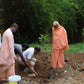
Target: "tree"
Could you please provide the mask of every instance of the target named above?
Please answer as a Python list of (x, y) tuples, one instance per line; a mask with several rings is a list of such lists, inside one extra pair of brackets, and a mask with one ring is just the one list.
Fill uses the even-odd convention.
[(66, 29), (68, 33), (69, 43), (74, 43), (83, 41), (82, 40), (82, 30), (84, 26), (83, 24), (81, 25), (82, 22), (84, 22), (84, 9), (83, 11), (84, 6), (82, 2), (84, 2), (83, 0), (78, 1), (76, 0), (60, 0), (62, 1), (58, 0), (20, 0), (14, 1), (16, 0), (11, 0), (10, 2), (7, 0), (3, 0), (5, 12), (4, 10), (4, 23), (6, 28), (9, 27), (10, 24), (14, 22), (18, 23), (20, 28), (17, 34), (17, 36), (15, 36), (16, 42), (33, 42), (38, 41), (38, 36), (39, 38), (40, 34), (48, 34), (53, 32), (51, 30), (52, 26), (52, 22), (56, 20)]

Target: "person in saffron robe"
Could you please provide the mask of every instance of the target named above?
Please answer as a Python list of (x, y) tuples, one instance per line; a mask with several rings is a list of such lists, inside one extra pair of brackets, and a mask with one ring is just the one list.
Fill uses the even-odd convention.
[(2, 42), (0, 53), (0, 80), (8, 80), (8, 77), (12, 75), (15, 75), (15, 60), (17, 60), (17, 57), (15, 56), (14, 49), (14, 43), (13, 32), (16, 32), (17, 28), (18, 30), (18, 25), (15, 23), (14, 23), (9, 27), (11, 28), (9, 28), (3, 33), (3, 37)]
[(64, 59), (64, 52), (65, 50), (69, 50), (68, 42), (67, 37), (67, 33), (65, 29), (56, 21), (53, 22), (52, 32), (53, 36), (52, 43), (52, 68), (55, 68), (53, 69), (64, 67), (65, 64)]

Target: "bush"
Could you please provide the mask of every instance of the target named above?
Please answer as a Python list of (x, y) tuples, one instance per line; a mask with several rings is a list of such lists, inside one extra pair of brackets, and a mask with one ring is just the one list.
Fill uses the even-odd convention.
[(44, 34), (46, 35), (41, 34), (39, 38), (39, 42), (42, 44), (47, 43), (51, 43), (52, 40), (50, 34)]

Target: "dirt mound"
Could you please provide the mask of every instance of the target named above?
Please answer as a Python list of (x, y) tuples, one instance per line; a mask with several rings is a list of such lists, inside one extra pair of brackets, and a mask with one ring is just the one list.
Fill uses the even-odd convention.
[[(37, 71), (38, 75), (38, 77), (31, 79), (32, 80), (38, 81), (40, 84), (45, 84), (45, 81), (49, 80), (52, 81), (50, 80), (56, 81), (54, 80), (59, 79), (64, 78), (62, 79), (67, 80), (72, 78), (72, 79), (78, 75), (79, 75), (79, 71), (80, 73), (79, 69), (80, 67), (78, 66), (84, 64), (84, 53), (78, 54), (65, 54), (65, 59), (66, 63), (65, 61), (65, 67), (64, 67), (60, 69), (48, 70), (48, 68), (51, 64), (51, 53), (46, 52), (42, 52), (40, 53), (39, 54), (34, 56), (35, 58), (39, 60), (36, 64), (35, 69)], [(28, 79), (30, 81), (30, 79), (27, 78), (30, 78), (23, 72), (24, 68), (25, 67), (22, 67), (17, 61), (16, 63), (16, 73), (17, 75), (21, 75), (22, 78), (28, 82)], [(30, 82), (28, 83), (32, 84)], [(22, 84), (24, 84), (23, 82)]]
[(36, 72), (38, 73), (38, 77), (41, 78), (48, 78), (48, 71), (45, 65), (41, 64), (43, 63), (39, 61), (37, 61), (35, 67)]
[[(21, 84), (48, 84), (46, 83), (51, 84), (62, 84), (62, 83), (66, 84), (70, 83), (70, 84), (74, 83), (73, 84), (79, 83), (77, 84), (84, 84), (83, 77), (84, 77), (83, 73), (84, 75), (84, 53), (78, 54), (65, 54), (65, 62), (66, 60), (65, 65), (65, 67), (58, 69), (48, 70), (48, 68), (51, 64), (51, 53), (45, 52), (43, 52), (39, 53), (40, 54), (33, 56), (36, 58), (41, 62), (37, 62), (35, 68), (36, 72), (37, 70), (38, 75), (39, 76), (35, 78), (31, 78), (26, 75), (23, 71), (24, 70), (24, 66), (20, 65), (17, 61), (16, 63), (16, 67), (15, 65), (16, 74), (18, 75), (22, 75), (20, 76), (22, 77)], [(81, 72), (81, 76), (80, 74)]]
[(40, 61), (42, 62), (42, 64), (46, 66), (46, 68), (50, 66), (51, 64), (51, 53), (46, 52), (42, 52), (40, 53), (35, 55), (34, 57)]

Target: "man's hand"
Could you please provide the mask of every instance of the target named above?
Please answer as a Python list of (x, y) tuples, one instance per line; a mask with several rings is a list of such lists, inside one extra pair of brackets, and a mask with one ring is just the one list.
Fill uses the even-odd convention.
[(33, 67), (28, 67), (35, 73), (36, 77), (38, 74), (34, 69)]
[(18, 61), (18, 58), (16, 56), (14, 57), (15, 61)]
[(21, 56), (22, 61), (26, 64), (25, 65), (31, 69), (33, 73), (35, 73), (36, 76), (39, 74), (36, 72), (31, 64), (29, 59), (28, 58), (26, 62), (23, 56)]

